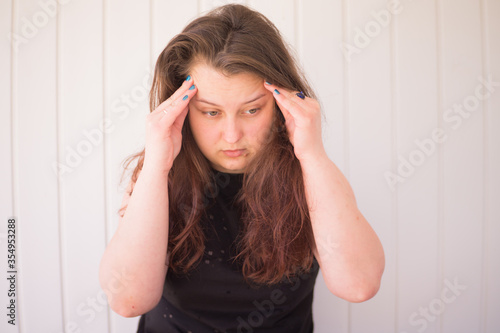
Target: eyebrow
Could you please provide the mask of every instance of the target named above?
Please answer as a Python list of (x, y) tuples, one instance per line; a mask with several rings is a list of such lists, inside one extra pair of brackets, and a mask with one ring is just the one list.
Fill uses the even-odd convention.
[[(218, 104), (202, 99), (198, 98), (194, 98), (195, 101), (204, 103), (209, 104), (215, 106), (219, 106)], [(243, 103), (243, 105), (245, 105), (253, 102), (265, 96), (265, 94), (262, 94), (248, 101)]]

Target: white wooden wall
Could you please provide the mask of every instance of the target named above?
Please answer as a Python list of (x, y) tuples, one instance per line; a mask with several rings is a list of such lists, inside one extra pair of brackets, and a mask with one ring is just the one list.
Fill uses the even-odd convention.
[[(330, 156), (351, 181), (360, 208), (378, 234), (385, 248), (386, 268), (379, 294), (367, 302), (352, 305), (330, 294), (318, 274), (313, 311), (316, 332), (355, 333), (451, 333), (500, 332), (500, 99), (500, 0), (422, 0), (418, 1), (346, 0), (241, 0), (265, 14), (278, 26), (292, 46), (319, 96), (325, 113), (324, 140)], [(1, 0), (0, 5), (0, 211), (0, 332), (13, 333), (135, 332), (138, 318), (125, 319), (110, 311), (98, 282), (98, 263), (117, 225), (117, 215), (124, 188), (119, 186), (120, 161), (144, 145), (144, 119), (148, 112), (147, 94), (156, 57), (169, 40), (197, 15), (226, 1), (186, 0), (181, 1), (85, 0)], [(16, 218), (16, 326), (8, 325), (7, 219)], [(493, 82), (488, 91), (480, 80)]]

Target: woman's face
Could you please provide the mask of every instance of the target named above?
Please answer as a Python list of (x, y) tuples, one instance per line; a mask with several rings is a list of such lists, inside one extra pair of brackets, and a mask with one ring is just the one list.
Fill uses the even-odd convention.
[(213, 168), (219, 171), (229, 173), (243, 173), (249, 163), (260, 150), (271, 132), (272, 123), (274, 118), (274, 98), (271, 92), (265, 89), (263, 80), (251, 73), (243, 73), (227, 77), (206, 64), (199, 63), (192, 68), (191, 74), (198, 90), (195, 96), (190, 100), (188, 116), (192, 133), (199, 148), (204, 155), (210, 162)]

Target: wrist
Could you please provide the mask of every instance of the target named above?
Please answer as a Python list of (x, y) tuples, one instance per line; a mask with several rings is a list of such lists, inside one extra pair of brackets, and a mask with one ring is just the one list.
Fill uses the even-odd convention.
[(319, 167), (319, 166), (327, 164), (331, 162), (326, 153), (326, 151), (322, 150), (316, 153), (314, 153), (308, 154), (299, 158), (299, 161), (301, 165), (302, 169), (306, 169), (315, 168)]
[(145, 159), (143, 164), (142, 171), (143, 172), (151, 173), (156, 175), (161, 176), (163, 175), (168, 176), (169, 172), (170, 172), (171, 166), (164, 162), (160, 161), (153, 161)]

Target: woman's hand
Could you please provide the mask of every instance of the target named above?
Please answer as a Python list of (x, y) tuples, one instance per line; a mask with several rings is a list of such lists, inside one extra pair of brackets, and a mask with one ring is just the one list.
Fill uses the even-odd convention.
[(189, 76), (174, 94), (169, 98), (163, 102), (153, 111), (147, 116), (146, 123), (146, 137), (144, 166), (163, 169), (168, 172), (172, 166), (174, 160), (180, 152), (182, 139), (182, 129), (185, 118), (188, 112), (188, 104), (190, 100), (196, 93), (197, 89), (193, 83), (193, 79)]
[(316, 246), (312, 250), (320, 266), (325, 283), (333, 294), (350, 302), (361, 302), (371, 298), (378, 292), (385, 265), (385, 258), (382, 245), (375, 232), (358, 209), (353, 191), (344, 175), (328, 157), (324, 149), (321, 136), (321, 115), (319, 103), (315, 100), (307, 97), (303, 99), (295, 94), (299, 93), (264, 83), (265, 87), (271, 91), (285, 118), (290, 140), (294, 146), (294, 152), (300, 162), (304, 179), (304, 184), (314, 238)]
[(291, 91), (265, 82), (264, 85), (268, 90), (272, 92), (275, 99), (284, 116), (290, 141), (294, 147), (294, 152), (299, 161), (313, 160), (326, 155), (322, 140), (321, 129), (321, 111), (319, 103), (314, 99), (307, 97), (302, 98), (297, 95), (298, 91)]

